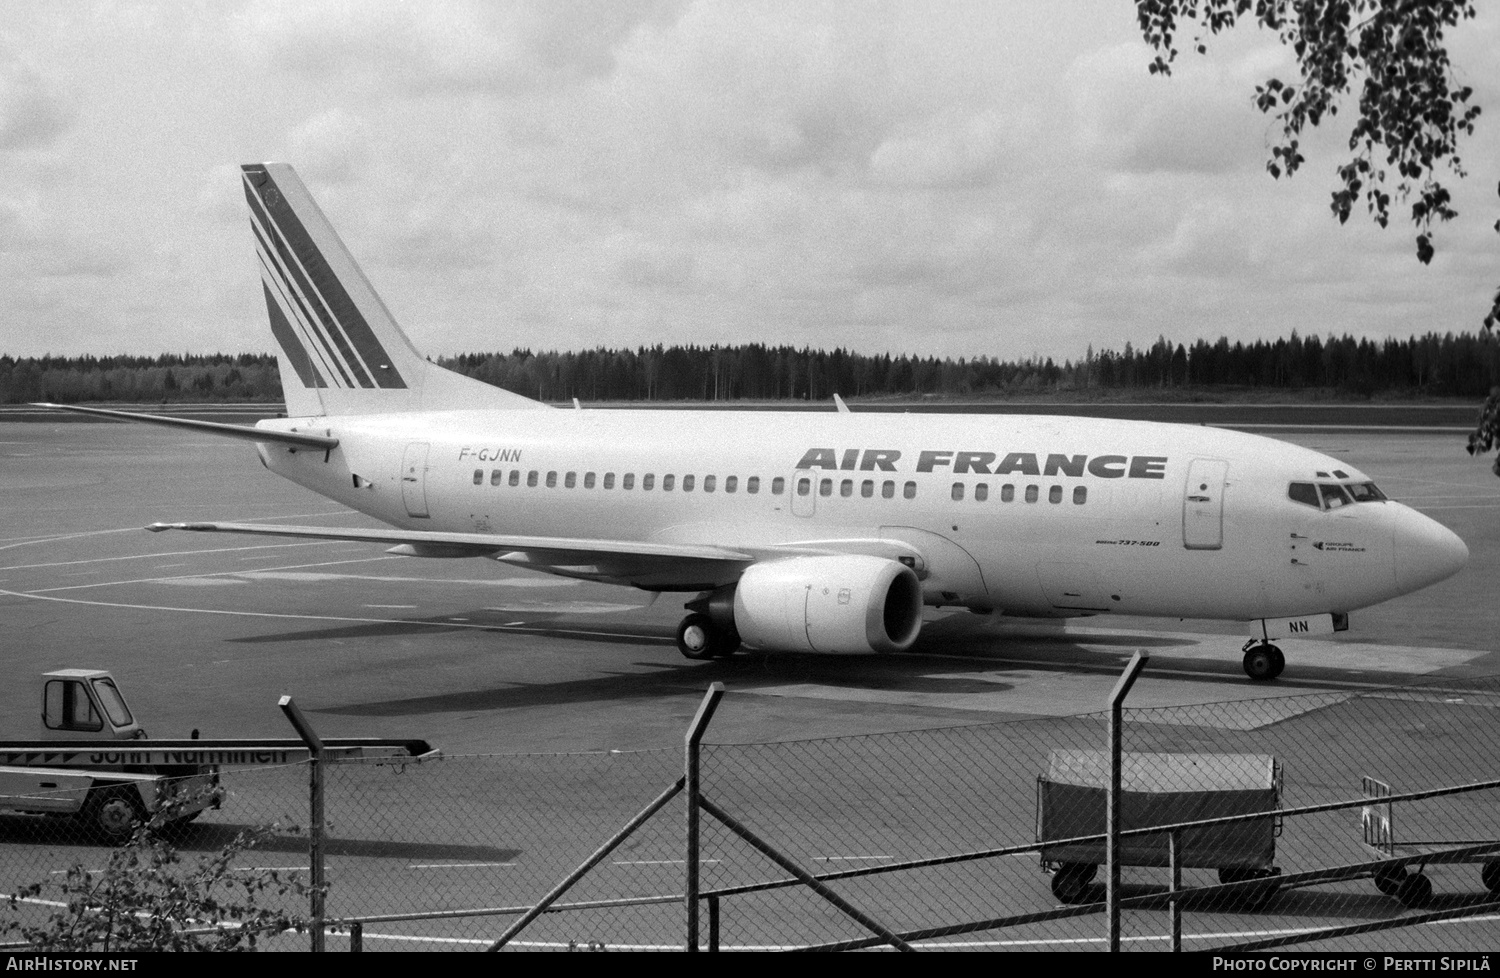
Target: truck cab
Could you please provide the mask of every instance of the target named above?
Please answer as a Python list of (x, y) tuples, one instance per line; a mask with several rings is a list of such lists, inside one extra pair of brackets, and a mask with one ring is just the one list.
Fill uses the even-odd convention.
[(148, 736), (135, 719), (110, 672), (94, 669), (61, 669), (43, 674), (41, 737), (48, 740), (125, 740), (144, 739)]

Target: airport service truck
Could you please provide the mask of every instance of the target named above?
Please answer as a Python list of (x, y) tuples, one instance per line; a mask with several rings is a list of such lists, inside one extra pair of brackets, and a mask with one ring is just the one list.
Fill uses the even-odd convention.
[[(136, 720), (112, 674), (100, 669), (62, 669), (42, 675), (41, 716), (42, 740), (0, 743), (0, 812), (63, 817), (79, 822), (90, 835), (111, 843), (126, 840), (140, 822), (157, 817), (169, 824), (182, 824), (221, 804), (219, 769), (228, 765), (267, 766), (303, 762), (311, 755), (306, 742), (296, 739), (199, 739), (197, 729), (188, 740), (151, 740)], [(436, 754), (425, 741), (372, 738), (323, 738), (323, 756), (338, 760), (359, 757), (423, 758)]]

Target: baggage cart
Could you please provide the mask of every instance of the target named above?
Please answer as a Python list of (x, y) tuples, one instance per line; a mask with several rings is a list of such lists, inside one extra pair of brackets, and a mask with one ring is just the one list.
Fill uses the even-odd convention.
[(1481, 884), (1493, 895), (1500, 895), (1500, 840), (1425, 840), (1398, 838), (1390, 799), (1394, 792), (1388, 783), (1365, 775), (1361, 780), (1362, 795), (1368, 803), (1361, 809), (1361, 826), (1364, 845), (1383, 858), (1420, 857), (1413, 872), (1403, 865), (1378, 868), (1372, 875), (1375, 885), (1384, 894), (1396, 897), (1404, 906), (1416, 908), (1427, 905), (1433, 897), (1433, 885), (1424, 871), (1428, 865), (1453, 864), (1479, 864)]
[[(1262, 813), (1267, 817), (1179, 831), (1177, 858), (1179, 867), (1216, 869), (1221, 884), (1273, 878), (1281, 872), (1274, 866), (1275, 840), (1280, 833), (1282, 768), (1278, 759), (1268, 755), (1139, 753), (1124, 755), (1122, 762), (1121, 826), (1124, 830), (1243, 814)], [(1101, 751), (1057, 750), (1050, 752), (1047, 773), (1038, 777), (1037, 832), (1043, 870), (1052, 873), (1052, 892), (1062, 902), (1078, 902), (1106, 859), (1104, 840), (1069, 844), (1066, 839), (1105, 833), (1110, 754)], [(1164, 833), (1123, 837), (1120, 842), (1121, 865), (1163, 867), (1170, 866), (1169, 835)], [(1255, 903), (1262, 903), (1275, 894), (1275, 883), (1256, 891)]]

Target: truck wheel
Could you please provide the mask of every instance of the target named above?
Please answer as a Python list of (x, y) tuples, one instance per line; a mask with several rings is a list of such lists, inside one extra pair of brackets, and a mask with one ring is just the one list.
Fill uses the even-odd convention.
[(1052, 877), (1051, 888), (1055, 898), (1064, 903), (1074, 903), (1079, 901), (1088, 885), (1097, 875), (1097, 866), (1093, 864), (1075, 863), (1065, 863), (1056, 870)]
[(127, 840), (144, 816), (141, 806), (129, 788), (116, 787), (104, 789), (96, 789), (90, 792), (82, 813), (85, 825), (92, 834), (109, 843), (114, 844)]

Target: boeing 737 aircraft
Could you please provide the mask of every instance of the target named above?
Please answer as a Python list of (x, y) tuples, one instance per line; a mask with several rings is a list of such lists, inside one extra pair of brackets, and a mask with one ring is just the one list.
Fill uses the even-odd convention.
[(365, 541), (420, 558), (480, 557), (568, 577), (692, 595), (676, 635), (680, 652), (694, 660), (732, 654), (743, 643), (760, 649), (853, 653), (902, 652), (918, 638), (925, 604), (1020, 616), (1069, 617), (1101, 613), (1244, 621), (1243, 668), (1252, 679), (1274, 679), (1286, 661), (1272, 640), (1344, 630), (1350, 612), (1440, 582), (1465, 566), (1468, 548), (1446, 527), (1385, 496), (1368, 476), (1336, 458), (1260, 436), (1204, 427), (1061, 417), (920, 415), (813, 413), (556, 409), (441, 368), (416, 352), (290, 165), (251, 164), (242, 176), (289, 416), (244, 427), (95, 409), (74, 410), (201, 430), (252, 441), (269, 470), (390, 526), (372, 530), (202, 522), (155, 524), (151, 528)]

